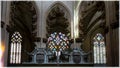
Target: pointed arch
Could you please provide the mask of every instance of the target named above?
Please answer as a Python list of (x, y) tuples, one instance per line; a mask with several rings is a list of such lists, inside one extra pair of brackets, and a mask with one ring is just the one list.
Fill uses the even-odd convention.
[(97, 64), (105, 64), (106, 62), (106, 48), (103, 35), (101, 33), (97, 33), (94, 37), (93, 40), (93, 44), (94, 58), (94, 63)]
[[(60, 29), (64, 31), (66, 35), (67, 33), (70, 33), (70, 30), (71, 28), (70, 28), (71, 16), (70, 16), (70, 13), (68, 9), (62, 2), (59, 2), (59, 1), (55, 2), (48, 8), (47, 13), (46, 13), (47, 15), (46, 15), (46, 30), (47, 30), (47, 36), (48, 34), (51, 34), (50, 31), (54, 32), (54, 31), (57, 32), (57, 31), (59, 32), (58, 30), (54, 30), (55, 28), (51, 28), (51, 26), (53, 24), (53, 22), (55, 23), (56, 22), (59, 20), (61, 21), (61, 23), (64, 23), (64, 25), (67, 25), (65, 27), (63, 26), (65, 28), (65, 30), (64, 29)], [(58, 29), (61, 28), (62, 25), (58, 27)], [(51, 20), (51, 18), (55, 20)], [(53, 29), (53, 31), (49, 29)], [(58, 16), (60, 19), (58, 19)], [(63, 22), (62, 20), (64, 20)], [(59, 23), (60, 24), (60, 23)], [(50, 25), (51, 24), (51, 25)], [(53, 27), (53, 26), (52, 26)], [(57, 26), (56, 26), (57, 27)], [(65, 30), (66, 30), (66, 31)], [(61, 31), (60, 32), (61, 32)]]
[(47, 19), (48, 14), (49, 14), (52, 9), (52, 7), (53, 9), (55, 5), (59, 5), (63, 7), (64, 7), (64, 8), (67, 13), (69, 17), (69, 23), (71, 20), (71, 16), (69, 8), (62, 2), (58, 1), (57, 1), (53, 3), (51, 3), (53, 4), (49, 6), (47, 10), (45, 19)]
[(14, 32), (11, 38), (11, 43), (10, 48), (11, 46), (10, 53), (10, 63), (13, 64), (20, 64), (21, 62), (21, 48), (22, 44), (21, 46), (22, 38), (22, 37), (19, 32)]

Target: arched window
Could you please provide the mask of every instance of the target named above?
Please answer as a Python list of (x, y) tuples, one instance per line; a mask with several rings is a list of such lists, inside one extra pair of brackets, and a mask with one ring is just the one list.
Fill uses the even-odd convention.
[(58, 33), (54, 32), (53, 35), (52, 33), (48, 39), (48, 49), (49, 47), (51, 51), (54, 52), (59, 51), (63, 51), (68, 48), (69, 48), (68, 44), (69, 45), (68, 37), (66, 36), (64, 36), (66, 35), (60, 32)]
[(11, 38), (11, 45), (10, 58), (10, 63), (13, 64), (17, 64), (21, 63), (21, 45), (22, 37), (19, 32), (14, 32), (14, 33)]
[(94, 63), (97, 64), (105, 64), (106, 62), (106, 50), (105, 46), (104, 37), (103, 38), (102, 34), (98, 33), (99, 34), (96, 34), (93, 40), (95, 41), (93, 41), (94, 47), (93, 46), (94, 52)]

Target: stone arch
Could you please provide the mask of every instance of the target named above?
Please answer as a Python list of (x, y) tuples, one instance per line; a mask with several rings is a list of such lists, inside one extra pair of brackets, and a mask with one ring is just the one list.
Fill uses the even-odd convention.
[(36, 18), (38, 18), (38, 7), (34, 1), (31, 2), (31, 3), (33, 7), (33, 9), (36, 13)]
[[(82, 1), (80, 5), (79, 3), (79, 14), (83, 13), (81, 14), (83, 15), (79, 16), (79, 30), (80, 30), (84, 33), (80, 33), (83, 39), (84, 39), (83, 44), (85, 46), (82, 46), (85, 51), (91, 51), (92, 49), (92, 38), (95, 33), (96, 35), (96, 31), (99, 30), (98, 32), (100, 32), (104, 33), (104, 30), (105, 26), (104, 26), (106, 22), (105, 19), (106, 21), (105, 12), (106, 12), (105, 9), (105, 5), (104, 1), (90, 1), (92, 2), (89, 1), (85, 2), (87, 1)], [(95, 16), (97, 12), (101, 12), (102, 10), (103, 14), (101, 13), (100, 17), (99, 15), (98, 18)], [(89, 60), (90, 61), (92, 61), (93, 57), (92, 53), (91, 55), (90, 53)], [(87, 46), (87, 50), (86, 48)], [(94, 21), (91, 21), (92, 20)]]
[[(21, 56), (26, 58), (21, 58), (21, 62), (25, 61), (29, 59), (29, 57), (24, 51), (25, 50), (30, 51), (28, 52), (32, 51), (32, 50), (35, 45), (34, 43), (33, 43), (36, 36), (34, 36), (33, 31), (34, 33), (38, 32), (36, 30), (37, 28), (36, 27), (37, 23), (36, 25), (37, 21), (37, 11), (36, 13), (37, 7), (36, 8), (35, 3), (32, 1), (24, 1), (26, 2), (21, 1), (15, 2), (17, 1), (13, 1), (12, 3), (11, 1), (11, 9), (10, 18), (11, 18), (9, 22), (11, 23), (8, 25), (10, 27), (8, 28), (10, 35), (8, 36), (12, 36), (11, 35), (14, 31), (18, 31), (20, 32), (22, 37), (23, 37), (22, 40), (23, 40), (22, 45), (23, 43), (22, 50), (23, 52), (22, 53), (23, 56)], [(30, 43), (25, 43), (28, 42)], [(10, 51), (10, 48), (9, 49)]]
[(64, 7), (68, 13), (69, 17), (69, 22), (71, 22), (71, 16), (69, 8), (62, 2), (58, 1), (55, 2), (51, 4), (53, 5), (51, 5), (47, 8), (46, 15), (45, 19), (46, 19), (49, 13), (53, 7), (54, 6), (57, 4), (58, 4)]
[(38, 7), (34, 1), (32, 1), (33, 6), (35, 11), (36, 11), (36, 23), (38, 24), (39, 23), (38, 20), (40, 13), (39, 15)]
[[(50, 15), (51, 10), (55, 8), (57, 6), (61, 7), (60, 10), (62, 7), (63, 12), (66, 14), (64, 15), (66, 19), (67, 18), (69, 23), (68, 28), (69, 31), (71, 31), (71, 16), (69, 8), (67, 8), (67, 6), (63, 3), (59, 1), (53, 3), (51, 3), (53, 4), (49, 6), (46, 12), (45, 21), (47, 26), (47, 20), (49, 13)], [(64, 9), (65, 10), (63, 10), (63, 9)]]
[[(101, 15), (100, 19), (101, 19), (101, 23), (98, 24), (96, 24), (104, 27), (103, 25), (105, 25), (105, 23), (103, 23), (105, 19), (106, 20), (104, 13), (105, 14), (105, 3), (103, 1), (92, 1), (91, 3), (89, 0), (88, 2), (82, 1), (81, 4), (79, 4), (79, 14), (81, 14), (82, 13), (82, 15), (85, 15), (88, 12), (88, 10), (93, 10), (94, 11), (86, 16), (90, 16), (88, 17), (89, 21), (87, 21), (88, 23), (87, 24), (89, 24), (89, 25), (87, 25), (87, 28), (90, 27), (92, 22), (91, 21), (93, 19), (93, 17), (96, 14), (97, 11), (103, 11), (102, 15)], [(79, 28), (81, 30), (80, 27), (82, 28), (84, 24), (85, 25), (85, 22), (83, 20), (82, 21), (80, 19), (83, 19), (84, 18), (85, 20), (88, 18), (85, 19), (84, 17), (79, 16)], [(96, 25), (95, 25), (96, 23), (95, 22), (93, 26), (95, 26), (96, 29)], [(89, 7), (89, 8), (85, 9), (85, 7)], [(104, 7), (104, 8), (101, 8), (101, 5), (102, 5), (102, 7)], [(85, 13), (82, 13), (82, 12), (85, 12)], [(92, 6), (90, 6), (92, 4)], [(84, 26), (85, 28), (86, 26)], [(96, 6), (98, 6), (96, 7)], [(90, 14), (92, 14), (90, 15)], [(101, 25), (101, 24), (103, 24)], [(90, 6), (90, 7), (89, 7)], [(100, 7), (100, 8), (99, 7)], [(91, 29), (90, 30), (91, 30)], [(94, 29), (93, 30), (94, 30)]]

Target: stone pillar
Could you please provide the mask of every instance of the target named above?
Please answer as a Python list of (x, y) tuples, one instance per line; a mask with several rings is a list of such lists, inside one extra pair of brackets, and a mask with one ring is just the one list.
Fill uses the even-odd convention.
[(33, 60), (34, 58), (34, 63), (36, 63), (36, 55), (35, 53)]
[(82, 54), (81, 56), (80, 59), (81, 57), (81, 62), (79, 63), (84, 63), (84, 56)]
[(1, 29), (0, 28), (1, 35), (1, 39), (0, 39), (2, 43), (5, 47), (5, 50), (3, 56), (4, 57), (3, 59), (4, 63), (3, 61), (4, 64), (3, 64), (6, 68), (7, 64), (8, 62), (9, 64), (8, 58), (11, 56), (8, 56), (8, 47), (9, 43), (8, 45), (9, 41), (9, 34), (6, 29), (8, 24), (9, 24), (9, 19), (10, 7), (10, 3), (12, 2), (6, 1), (1, 1), (0, 3), (2, 3), (1, 8), (0, 6), (1, 10), (1, 21), (5, 22), (4, 23), (3, 28), (0, 27)]
[(47, 57), (45, 53), (44, 56), (44, 63), (47, 63)]
[(48, 63), (48, 55), (46, 55), (46, 63)]
[(116, 41), (120, 40), (117, 38), (119, 37), (118, 34), (118, 30), (116, 30), (116, 31), (111, 28), (111, 24), (114, 24), (116, 22), (115, 9), (115, 2), (113, 1), (105, 1), (105, 7), (106, 13), (105, 11), (106, 15), (106, 30), (107, 28), (106, 37), (106, 55), (107, 59), (106, 57), (107, 61), (107, 65), (110, 66), (116, 66), (117, 65), (118, 67), (119, 61), (119, 43)]

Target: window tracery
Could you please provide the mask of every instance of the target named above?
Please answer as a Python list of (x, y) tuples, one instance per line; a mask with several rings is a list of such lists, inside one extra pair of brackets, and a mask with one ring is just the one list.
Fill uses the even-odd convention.
[(21, 63), (21, 47), (22, 37), (19, 32), (14, 32), (14, 33), (11, 38), (11, 45), (10, 58), (10, 63), (14, 64), (18, 64)]

